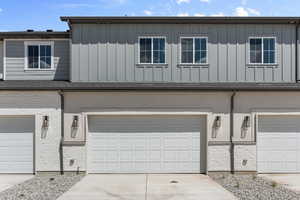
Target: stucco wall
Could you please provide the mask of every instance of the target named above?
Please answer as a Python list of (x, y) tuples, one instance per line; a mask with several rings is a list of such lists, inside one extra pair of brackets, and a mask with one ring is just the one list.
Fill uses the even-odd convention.
[(235, 171), (256, 171), (256, 145), (235, 145), (234, 152), (234, 158), (235, 156), (234, 165)]
[[(275, 113), (280, 115), (290, 113), (300, 113), (300, 92), (238, 92), (235, 97), (234, 118), (233, 125), (234, 123), (234, 133), (233, 142), (238, 143), (235, 147), (234, 151), (234, 155), (235, 171), (256, 171), (256, 138), (257, 116), (262, 113)], [(250, 117), (250, 127), (246, 129), (243, 134), (243, 121), (246, 115)]]
[[(177, 92), (152, 92), (148, 93), (142, 92), (67, 92), (65, 95), (65, 128), (65, 142), (75, 142), (85, 141), (85, 119), (85, 113), (92, 112), (120, 112), (124, 111), (133, 112), (191, 112), (202, 112), (207, 113), (207, 135), (208, 141), (223, 142), (229, 142), (229, 106), (231, 93), (219, 92), (221, 93), (214, 93), (210, 92), (204, 93), (187, 92), (183, 93)], [(86, 144), (79, 146), (75, 146), (69, 145), (64, 148), (65, 160), (65, 170), (77, 170), (78, 167), (83, 170), (86, 166)], [(229, 161), (229, 154), (228, 150), (224, 158), (224, 148), (222, 145), (219, 149), (216, 145), (215, 150), (210, 147), (207, 149), (208, 153), (212, 160), (222, 160), (218, 166), (222, 171), (228, 171)], [(75, 133), (72, 130), (72, 126), (73, 116), (79, 116), (79, 126)], [(214, 120), (217, 116), (221, 116), (221, 125), (218, 129), (214, 129)], [(216, 170), (216, 165), (212, 164), (211, 168)], [(74, 162), (72, 166), (70, 166), (70, 162)], [(85, 151), (83, 153), (79, 151)]]
[(208, 146), (208, 154), (207, 158), (208, 158), (207, 162), (208, 170), (209, 172), (220, 171), (230, 171), (230, 146), (228, 145), (212, 145)]
[[(212, 93), (191, 92), (183, 93), (177, 92), (152, 92), (148, 93), (144, 92), (65, 92), (65, 141), (70, 143), (63, 147), (64, 153), (64, 167), (66, 171), (86, 171), (86, 150), (87, 144), (84, 143), (86, 138), (85, 114), (88, 112), (117, 112), (121, 111), (136, 112), (146, 111), (151, 112), (202, 112), (207, 114), (207, 136), (209, 144), (207, 149), (208, 171), (230, 171), (230, 148), (229, 144), (230, 138), (230, 95), (233, 93), (227, 92)], [(57, 92), (0, 92), (0, 115), (30, 115), (35, 116), (35, 135), (36, 145), (35, 150), (36, 166), (36, 171), (59, 171), (59, 158), (60, 128), (61, 122), (60, 117), (60, 98)], [(233, 123), (234, 127), (234, 162), (236, 171), (256, 171), (256, 122), (255, 124), (256, 115), (261, 112), (272, 113), (295, 113), (300, 111), (300, 93), (294, 92), (238, 92), (235, 98), (234, 119)], [(241, 128), (245, 116), (249, 116), (251, 125), (246, 131), (245, 137), (241, 137)], [(49, 129), (46, 132), (42, 130), (42, 122), (45, 115), (50, 117)], [(79, 127), (74, 133), (71, 128), (74, 115), (79, 117)], [(216, 130), (213, 129), (214, 120), (217, 116), (221, 116), (221, 126)]]
[[(35, 171), (59, 171), (59, 145), (61, 137), (61, 119), (60, 100), (59, 96), (57, 92), (0, 92), (0, 115), (28, 115), (35, 116)], [(49, 116), (49, 128), (46, 130), (42, 128), (43, 118), (45, 115)]]

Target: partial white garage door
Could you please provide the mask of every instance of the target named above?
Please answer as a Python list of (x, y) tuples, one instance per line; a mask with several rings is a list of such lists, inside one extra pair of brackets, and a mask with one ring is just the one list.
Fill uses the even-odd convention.
[(0, 115), (0, 173), (33, 173), (33, 145), (34, 137), (33, 139), (34, 133), (34, 117), (1, 117)]
[(258, 119), (257, 147), (257, 164), (258, 172), (263, 173), (300, 173), (300, 116), (260, 116)]
[(112, 116), (90, 116), (88, 120), (89, 133), (88, 144), (88, 169), (89, 173), (201, 173), (205, 172), (206, 162), (206, 145), (205, 130), (206, 118), (198, 116), (120, 116), (116, 117)]

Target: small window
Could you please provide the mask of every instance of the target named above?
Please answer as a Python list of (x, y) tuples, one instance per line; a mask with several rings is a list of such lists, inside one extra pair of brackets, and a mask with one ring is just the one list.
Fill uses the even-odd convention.
[(199, 37), (192, 37), (190, 38), (181, 38), (181, 63), (184, 64), (207, 64), (207, 38)]
[(263, 38), (250, 38), (249, 42), (250, 44), (250, 64), (275, 64), (275, 38), (265, 38), (261, 37)]
[(165, 64), (165, 38), (157, 37), (147, 37), (143, 38), (140, 38), (139, 41), (139, 63), (142, 64)]
[(42, 43), (33, 42), (29, 43), (26, 43), (25, 47), (26, 49), (27, 54), (26, 57), (27, 58), (26, 65), (25, 69), (40, 70), (53, 69), (53, 65), (52, 56), (53, 45), (51, 45), (51, 43), (44, 42)]

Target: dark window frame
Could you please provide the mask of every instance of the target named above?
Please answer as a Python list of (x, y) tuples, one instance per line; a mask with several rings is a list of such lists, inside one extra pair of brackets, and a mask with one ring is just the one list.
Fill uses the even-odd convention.
[[(182, 36), (184, 37), (180, 37), (180, 64), (183, 65), (208, 65), (209, 61), (208, 60), (208, 37), (200, 36), (196, 36), (188, 37)], [(183, 62), (183, 55), (182, 40), (184, 40), (185, 39), (192, 39), (193, 41), (193, 48), (192, 50), (193, 62)], [(200, 59), (201, 57), (201, 53), (205, 52), (205, 62), (196, 62), (196, 49), (195, 51), (196, 42), (194, 41), (198, 40), (202, 40), (204, 39), (205, 41), (205, 47), (207, 48), (203, 49), (197, 50), (199, 54)]]
[[(25, 65), (25, 70), (36, 71), (49, 71), (54, 70), (54, 43), (51, 41), (25, 41), (25, 60), (26, 58)], [(32, 67), (32, 63), (31, 65), (30, 60), (31, 57), (29, 56), (31, 47), (37, 48), (39, 50), (38, 51), (34, 53), (37, 53), (37, 56), (35, 58), (37, 66), (38, 67)], [(40, 48), (45, 48), (44, 51), (44, 55), (41, 51), (42, 49)], [(46, 66), (50, 66), (51, 67), (46, 67)], [(49, 47), (50, 49), (50, 50), (48, 49)]]
[[(140, 36), (138, 39), (138, 64), (151, 65), (163, 65), (167, 64), (166, 59), (166, 51), (167, 53), (166, 46), (166, 37), (162, 36)], [(143, 39), (150, 39), (151, 41), (151, 48), (150, 50), (146, 50), (145, 52), (150, 51), (150, 62), (141, 62), (141, 52), (142, 54), (141, 45), (141, 40)], [(154, 47), (154, 40), (157, 39), (162, 39), (164, 44), (164, 46), (163, 50), (159, 49), (155, 50)], [(158, 52), (162, 53), (163, 51), (163, 59), (161, 59), (165, 62), (155, 62), (154, 55), (156, 51), (156, 53)]]
[[(276, 37), (249, 37), (249, 42), (248, 40), (249, 45), (249, 49), (248, 47), (249, 53), (249, 64), (252, 65), (276, 65), (277, 63), (277, 58), (276, 54), (277, 52), (277, 48)], [(256, 51), (260, 51), (261, 56), (260, 61), (261, 62), (252, 62), (251, 56), (253, 52), (253, 50), (251, 50), (251, 40), (256, 40), (254, 39), (258, 40), (257, 39), (261, 40), (260, 48), (261, 49)], [(273, 43), (274, 49), (267, 49), (266, 51), (264, 44), (265, 40), (273, 40), (274, 44)], [(269, 53), (270, 55), (268, 56), (271, 56), (271, 54), (273, 51), (273, 62), (269, 61), (270, 62), (265, 62), (265, 53)]]

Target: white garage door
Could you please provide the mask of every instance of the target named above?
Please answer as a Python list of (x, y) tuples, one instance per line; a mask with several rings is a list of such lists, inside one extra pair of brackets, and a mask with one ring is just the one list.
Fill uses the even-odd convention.
[(29, 116), (27, 117), (0, 117), (0, 173), (33, 173), (33, 154), (34, 118)]
[(89, 173), (201, 173), (205, 172), (206, 162), (206, 145), (205, 130), (206, 118), (198, 116), (120, 116), (116, 117), (110, 116), (90, 116), (88, 122), (89, 131), (88, 148), (88, 169)]
[(258, 120), (257, 147), (257, 164), (258, 172), (263, 173), (300, 173), (300, 116), (261, 116)]

